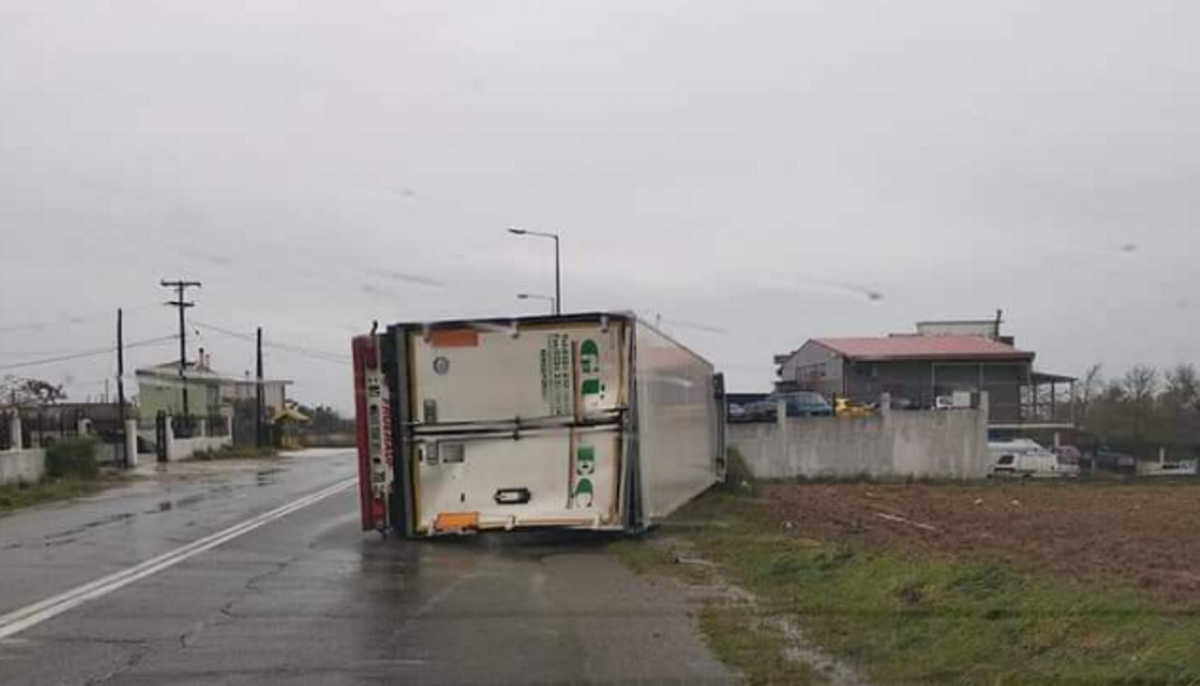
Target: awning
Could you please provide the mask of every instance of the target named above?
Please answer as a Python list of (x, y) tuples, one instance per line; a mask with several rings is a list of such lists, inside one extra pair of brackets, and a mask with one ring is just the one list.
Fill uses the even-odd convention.
[(1069, 376), (1038, 371), (1031, 372), (1031, 380), (1033, 384), (1066, 383), (1077, 381), (1076, 377)]

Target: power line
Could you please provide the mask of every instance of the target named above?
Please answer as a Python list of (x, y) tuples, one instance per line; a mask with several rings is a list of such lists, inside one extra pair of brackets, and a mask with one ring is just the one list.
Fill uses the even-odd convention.
[(333, 353), (291, 345), (264, 341), (263, 345), (269, 347), (280, 350), (308, 356), (314, 359), (322, 359), (326, 361), (349, 364), (351, 362), (351, 358), (347, 356), (339, 355)]
[[(275, 342), (264, 340), (262, 345), (275, 349), (305, 356), (319, 360), (341, 364), (350, 364), (351, 357), (326, 351), (289, 344)], [(255, 337), (212, 324), (193, 320), (194, 324), (203, 328), (212, 330), (234, 338), (248, 342), (255, 343)]]
[(236, 338), (249, 342), (254, 342), (255, 340), (253, 336), (236, 332), (222, 327), (193, 319), (193, 324), (208, 329)]
[[(26, 361), (5, 365), (0, 365), (0, 371), (53, 363), (102, 355), (116, 352), (116, 346), (111, 346), (105, 348), (95, 349), (59, 356)], [(171, 335), (127, 343), (125, 349), (159, 344), (177, 339), (176, 335)]]
[[(0, 327), (0, 333), (4, 333), (25, 330), (36, 330), (51, 327), (76, 325), (95, 320), (110, 317), (112, 312), (108, 311), (102, 313), (91, 313), (83, 315), (68, 315), (55, 320), (40, 322), (31, 322), (23, 324)], [(130, 308), (126, 311), (139, 311), (156, 307), (160, 304), (156, 302)]]

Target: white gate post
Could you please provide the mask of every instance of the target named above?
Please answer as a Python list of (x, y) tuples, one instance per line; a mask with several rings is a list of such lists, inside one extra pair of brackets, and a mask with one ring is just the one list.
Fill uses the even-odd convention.
[(166, 458), (168, 462), (173, 461), (176, 457), (175, 438), (173, 426), (173, 416), (169, 414), (165, 417)]
[(16, 451), (23, 451), (23, 443), (22, 428), (19, 410), (14, 408), (10, 413), (9, 422), (9, 427), (11, 448)]
[(127, 459), (127, 466), (130, 468), (136, 467), (138, 459), (138, 447), (137, 420), (133, 419), (125, 419), (125, 448)]

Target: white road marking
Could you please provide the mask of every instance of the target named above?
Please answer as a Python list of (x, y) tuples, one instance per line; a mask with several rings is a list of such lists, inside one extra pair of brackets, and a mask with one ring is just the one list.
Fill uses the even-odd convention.
[(82, 585), (53, 597), (34, 603), (0, 616), (0, 641), (89, 601), (106, 595), (136, 581), (168, 568), (193, 556), (211, 549), (300, 509), (343, 491), (356, 483), (358, 478), (350, 478), (223, 530), (131, 567)]

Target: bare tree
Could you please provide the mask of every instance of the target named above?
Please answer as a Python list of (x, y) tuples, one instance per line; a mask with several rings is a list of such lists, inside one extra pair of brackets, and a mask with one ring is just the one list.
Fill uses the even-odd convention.
[(1157, 370), (1153, 366), (1139, 364), (1129, 369), (1122, 379), (1121, 383), (1133, 422), (1133, 432), (1135, 439), (1140, 441), (1145, 438), (1146, 430), (1154, 408), (1155, 397), (1159, 383)]
[(1082, 378), (1078, 380), (1074, 386), (1074, 400), (1076, 407), (1076, 417), (1081, 424), (1088, 425), (1089, 413), (1093, 403), (1103, 390), (1102, 366), (1099, 362), (1089, 367)]
[(9, 375), (0, 380), (0, 403), (6, 402), (16, 406), (48, 406), (68, 397), (61, 385), (56, 385), (42, 380), (29, 378), (22, 378)]
[(1179, 408), (1193, 408), (1200, 399), (1200, 383), (1195, 366), (1190, 363), (1181, 363), (1170, 369), (1164, 374), (1165, 378), (1164, 400)]
[(1200, 442), (1200, 382), (1195, 366), (1189, 363), (1180, 363), (1165, 373), (1165, 388), (1159, 398), (1156, 426), (1159, 441), (1178, 449)]

